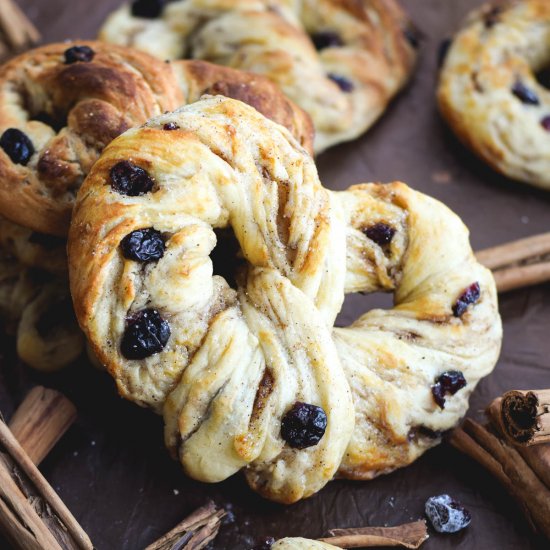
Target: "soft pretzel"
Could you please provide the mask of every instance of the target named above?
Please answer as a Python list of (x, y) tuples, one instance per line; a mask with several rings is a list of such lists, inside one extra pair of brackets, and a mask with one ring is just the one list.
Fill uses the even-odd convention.
[(4, 253), (17, 259), (23, 266), (41, 269), (51, 273), (67, 273), (66, 240), (55, 236), (38, 233), (13, 223), (4, 218), (0, 217), (0, 248)]
[(550, 190), (550, 92), (537, 81), (536, 73), (547, 66), (550, 61), (550, 2), (546, 0), (508, 0), (497, 4), (487, 4), (471, 13), (448, 47), (441, 71), (437, 96), (442, 114), (460, 139), (496, 170), (511, 178)]
[[(69, 267), (72, 293), (78, 319), (101, 362), (107, 366), (124, 397), (164, 414), (167, 444), (193, 478), (211, 482), (220, 481), (244, 467), (250, 485), (269, 499), (290, 503), (317, 492), (336, 474), (366, 480), (407, 464), (437, 442), (465, 414), (469, 395), (481, 377), (491, 372), (500, 350), (501, 330), (494, 279), (476, 260), (469, 245), (467, 228), (448, 208), (400, 183), (359, 185), (337, 194), (321, 186), (314, 163), (287, 130), (240, 102), (217, 96), (201, 100), (125, 133), (106, 148), (79, 192), (69, 239)], [(221, 276), (212, 276), (211, 253), (216, 246), (215, 228), (233, 230), (245, 261), (233, 290)], [(395, 308), (369, 311), (347, 328), (332, 328), (347, 292), (394, 292)]]
[(70, 364), (80, 356), (84, 349), (84, 339), (74, 316), (66, 275), (48, 273), (42, 270), (32, 269), (26, 267), (10, 255), (8, 251), (0, 248), (0, 314), (8, 332), (15, 334), (17, 351), (19, 357), (30, 366), (38, 370), (49, 371), (57, 370)]
[(100, 34), (100, 39), (116, 44), (131, 45), (164, 59), (197, 58), (265, 75), (278, 84), (288, 96), (312, 116), (316, 130), (315, 151), (319, 152), (335, 144), (354, 139), (366, 131), (383, 112), (389, 102), (408, 80), (414, 64), (418, 42), (416, 31), (395, 0), (235, 0), (182, 0), (166, 3), (155, 0), (139, 0), (124, 6), (109, 17)]
[(166, 63), (139, 51), (95, 42), (65, 42), (36, 49), (15, 58), (0, 68), (0, 214), (18, 224), (39, 233), (66, 236), (76, 192), (103, 148), (114, 138), (129, 128), (143, 123), (149, 118), (198, 99), (202, 93), (223, 94), (248, 102), (294, 132), (306, 148), (311, 148), (312, 127), (308, 117), (288, 100), (270, 81), (262, 77), (197, 61)]

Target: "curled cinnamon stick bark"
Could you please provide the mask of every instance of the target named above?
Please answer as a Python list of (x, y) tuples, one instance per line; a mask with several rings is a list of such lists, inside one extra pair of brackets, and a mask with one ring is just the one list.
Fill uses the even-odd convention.
[[(55, 492), (43, 477), (5, 423), (0, 420), (0, 526), (14, 547), (31, 550), (92, 550), (92, 544), (88, 537)], [(16, 430), (34, 455), (36, 461), (41, 460), (46, 452), (68, 427), (74, 418), (74, 410), (65, 398), (60, 398), (60, 394), (42, 388), (31, 393), (14, 418)], [(63, 408), (59, 413), (51, 406), (56, 403)], [(38, 444), (34, 444), (34, 435), (40, 436)], [(52, 429), (52, 423), (57, 427)]]
[(40, 34), (35, 27), (13, 0), (0, 0), (0, 29), (4, 43), (13, 51), (18, 51), (30, 47), (35, 44), (40, 40)]
[(550, 442), (550, 390), (542, 390), (522, 391), (514, 390), (504, 394), (500, 403), (500, 411), (502, 428), (506, 437), (516, 445), (533, 445)]
[(534, 471), (519, 452), (515, 448), (499, 438), (484, 427), (474, 421), (467, 419), (461, 428), (457, 428), (453, 433), (450, 442), (454, 447), (468, 455), (488, 470), (506, 489), (518, 502), (532, 527), (550, 539), (550, 490)]
[[(533, 470), (550, 490), (550, 443), (544, 443), (530, 446), (517, 446), (516, 449)], [(495, 430), (504, 437), (506, 437), (506, 431), (503, 425), (502, 404), (502, 397), (499, 397), (491, 403), (486, 412)]]
[(76, 419), (76, 410), (73, 404), (61, 393), (38, 385), (32, 389), (13, 415), (9, 423), (9, 428), (34, 464), (39, 465), (54, 446)]
[(334, 529), (329, 531), (331, 537), (319, 539), (322, 542), (343, 548), (391, 547), (400, 547), (412, 549), (418, 549), (428, 537), (426, 525), (424, 519), (414, 522), (394, 527), (369, 527), (350, 529)]
[(214, 503), (211, 502), (200, 508), (183, 520), (178, 525), (155, 542), (148, 546), (145, 550), (199, 550), (207, 546), (216, 536), (221, 525), (221, 520), (225, 515), (225, 511), (217, 508)]
[(542, 283), (550, 280), (550, 233), (547, 233), (515, 241), (480, 251), (476, 253), (477, 259), (485, 266), (493, 271), (498, 291), (502, 293), (516, 289)]

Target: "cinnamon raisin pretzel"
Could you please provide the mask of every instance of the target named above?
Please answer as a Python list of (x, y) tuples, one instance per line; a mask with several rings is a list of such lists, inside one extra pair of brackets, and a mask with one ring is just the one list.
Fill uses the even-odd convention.
[(166, 63), (139, 51), (97, 42), (66, 42), (35, 49), (13, 59), (0, 68), (0, 214), (18, 224), (40, 233), (66, 236), (74, 200), (78, 188), (105, 145), (128, 128), (144, 123), (149, 118), (198, 99), (204, 93), (223, 94), (248, 102), (278, 122), (287, 125), (299, 137), (306, 148), (311, 148), (312, 128), (309, 118), (283, 96), (276, 86), (265, 78), (203, 62), (184, 62)]
[(100, 39), (111, 43), (134, 46), (164, 59), (197, 58), (265, 75), (278, 84), (288, 96), (312, 116), (316, 130), (315, 151), (319, 152), (335, 144), (354, 139), (366, 131), (383, 112), (390, 101), (408, 80), (414, 64), (418, 42), (416, 31), (395, 0), (233, 0), (180, 0), (169, 2), (154, 0), (138, 0), (122, 7), (109, 17), (100, 34)]
[(550, 62), (550, 2), (546, 0), (508, 0), (497, 4), (487, 4), (471, 13), (452, 41), (445, 56), (439, 79), (438, 98), (441, 112), (458, 137), (493, 168), (511, 178), (550, 190), (550, 91), (537, 81), (537, 72), (547, 67)]
[[(30, 366), (38, 370), (49, 371), (57, 370), (70, 364), (80, 356), (84, 349), (84, 339), (75, 319), (68, 287), (67, 274), (49, 273), (43, 270), (28, 268), (11, 255), (8, 250), (0, 246), (0, 316), (7, 332), (15, 334), (17, 351), (19, 357)], [(32, 244), (33, 251), (39, 245)]]
[[(269, 499), (289, 503), (314, 494), (336, 474), (355, 479), (368, 479), (406, 465), (436, 443), (466, 412), (469, 396), (481, 377), (492, 371), (500, 349), (501, 327), (493, 276), (474, 258), (463, 222), (443, 205), (399, 183), (358, 185), (337, 194), (321, 186), (314, 163), (288, 131), (239, 101), (213, 96), (149, 121), (144, 127), (130, 130), (107, 146), (79, 192), (69, 238), (69, 270), (76, 315), (95, 352), (115, 379), (122, 396), (164, 414), (167, 444), (193, 478), (210, 482), (223, 480), (243, 468), (251, 486)], [(369, 311), (347, 328), (332, 328), (347, 292), (394, 292), (395, 308)], [(222, 276), (213, 276), (212, 252), (216, 245), (215, 228), (234, 231), (244, 260), (233, 289)]]

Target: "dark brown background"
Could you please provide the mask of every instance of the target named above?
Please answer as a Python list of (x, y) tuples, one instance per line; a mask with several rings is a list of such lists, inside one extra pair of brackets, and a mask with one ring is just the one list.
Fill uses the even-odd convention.
[[(421, 517), (426, 497), (446, 491), (463, 502), (472, 511), (473, 523), (465, 533), (449, 536), (433, 534), (424, 549), (529, 549), (549, 547), (531, 535), (522, 515), (506, 494), (474, 463), (443, 444), (408, 468), (367, 483), (336, 481), (309, 500), (287, 508), (266, 502), (250, 492), (239, 475), (223, 484), (208, 486), (187, 479), (163, 449), (161, 419), (116, 397), (111, 378), (83, 364), (63, 374), (44, 378), (16, 364), (9, 340), (2, 343), (0, 382), (0, 409), (8, 418), (31, 384), (39, 382), (64, 390), (79, 408), (79, 420), (41, 467), (43, 472), (90, 535), (98, 549), (140, 550), (208, 498), (232, 506), (237, 521), (225, 528), (216, 548), (245, 549), (260, 535), (300, 535), (318, 538), (329, 528), (368, 525), (391, 525)], [(478, 0), (403, 0), (424, 35), (420, 65), (413, 82), (368, 135), (353, 143), (335, 148), (319, 158), (319, 170), (326, 186), (337, 189), (362, 181), (399, 179), (444, 201), (462, 217), (471, 229), (473, 246), (479, 248), (550, 230), (550, 195), (507, 181), (485, 167), (455, 141), (437, 115), (434, 99), (437, 47)], [(502, 296), (500, 305), (506, 331), (502, 355), (495, 372), (481, 383), (471, 399), (471, 414), (478, 416), (486, 403), (505, 390), (550, 387), (550, 285), (546, 285)], [(39, 27), (45, 41), (93, 37), (105, 15), (119, 3), (115, 0), (23, 0), (19, 2)], [(390, 304), (387, 297), (366, 298), (351, 296), (339, 321), (347, 323), (373, 304)]]

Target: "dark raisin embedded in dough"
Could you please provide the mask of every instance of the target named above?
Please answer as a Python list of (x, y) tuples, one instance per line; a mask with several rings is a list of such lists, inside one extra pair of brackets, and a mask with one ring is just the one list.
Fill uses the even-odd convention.
[(14, 128), (9, 128), (4, 132), (0, 138), (0, 146), (9, 157), (15, 164), (26, 165), (29, 161), (35, 151), (33, 144), (29, 137), (24, 133), (18, 129)]
[(373, 241), (380, 246), (384, 246), (390, 244), (396, 232), (395, 228), (385, 223), (380, 222), (369, 227), (364, 231), (366, 235), (369, 239)]
[(494, 6), (485, 14), (483, 19), (486, 28), (489, 29), (496, 25), (499, 22), (501, 13), (502, 13), (502, 8), (498, 6)]
[(271, 549), (275, 542), (275, 539), (272, 537), (265, 537), (264, 539), (259, 541), (254, 547), (252, 550), (271, 550)]
[(440, 533), (455, 533), (467, 527), (471, 522), (471, 514), (461, 503), (453, 499), (446, 494), (430, 497), (425, 504), (425, 513), (435, 530)]
[(144, 359), (162, 351), (165, 347), (171, 335), (171, 331), (170, 326), (167, 321), (163, 319), (157, 310), (153, 309), (145, 309), (136, 313), (127, 319), (124, 333), (121, 343), (121, 352), (124, 357), (131, 360), (139, 360)]
[(470, 286), (466, 289), (463, 292), (459, 297), (453, 307), (453, 313), (455, 317), (461, 317), (466, 311), (469, 305), (474, 304), (479, 300), (480, 296), (480, 287), (479, 283), (475, 282)]
[(301, 402), (296, 402), (290, 410), (285, 415), (282, 420), (281, 429), (281, 434), (284, 440), (293, 448), (302, 449), (317, 445), (322, 438), (325, 432), (327, 424), (327, 417), (325, 411), (320, 407), (314, 405)]
[(70, 64), (78, 62), (90, 62), (94, 59), (95, 54), (94, 50), (88, 46), (74, 46), (68, 49), (64, 52), (65, 62), (66, 64)]
[(143, 263), (145, 263), (157, 261), (163, 257), (165, 249), (165, 242), (160, 232), (152, 228), (146, 228), (133, 231), (122, 239), (120, 246), (123, 254), (125, 258)]
[(168, 0), (134, 0), (131, 5), (131, 12), (133, 16), (152, 19), (157, 18), (161, 15), (167, 1)]
[(550, 132), (550, 114), (549, 116), (545, 116), (540, 122), (543, 129), (549, 132)]
[(173, 122), (170, 122), (163, 125), (163, 130), (170, 131), (176, 130), (180, 129), (180, 127), (177, 123)]
[(354, 89), (354, 85), (351, 81), (344, 77), (340, 75), (330, 73), (326, 76), (331, 80), (345, 93), (351, 93)]
[(131, 196), (137, 196), (145, 194), (152, 190), (154, 183), (147, 171), (129, 161), (120, 161), (111, 168), (110, 173), (111, 185), (114, 190), (124, 195)]
[(413, 26), (411, 24), (403, 30), (404, 36), (412, 47), (412, 48), (417, 49), (420, 47), (421, 38), (421, 34), (419, 30)]
[(514, 84), (511, 90), (514, 96), (515, 96), (523, 103), (529, 105), (539, 105), (540, 101), (537, 95), (532, 90), (525, 86), (521, 80), (517, 80)]
[(329, 48), (336, 47), (340, 47), (344, 45), (343, 41), (339, 34), (333, 31), (320, 31), (310, 36), (315, 47), (318, 51)]
[(458, 371), (446, 371), (437, 377), (436, 381), (431, 387), (432, 394), (437, 405), (443, 410), (445, 406), (445, 395), (453, 395), (466, 386), (467, 382), (462, 372)]
[(446, 38), (440, 43), (437, 54), (437, 62), (439, 69), (443, 66), (448, 52), (453, 41), (449, 38)]

